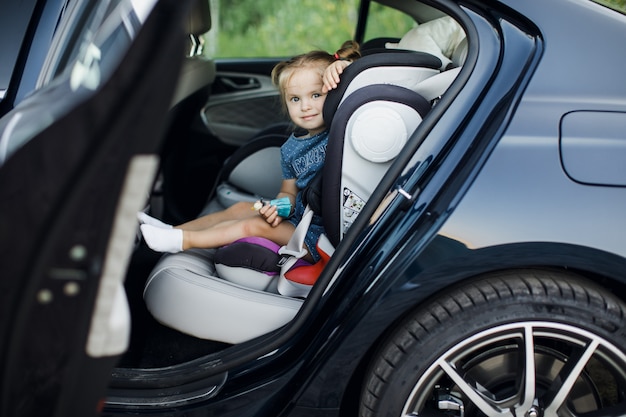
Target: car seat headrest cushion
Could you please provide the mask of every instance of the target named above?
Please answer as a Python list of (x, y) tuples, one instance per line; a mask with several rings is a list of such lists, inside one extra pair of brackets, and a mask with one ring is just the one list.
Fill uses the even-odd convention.
[[(335, 89), (329, 92), (325, 101), (323, 112), (324, 120), (328, 122), (334, 120), (334, 115), (351, 81), (360, 73), (368, 68), (381, 67), (417, 67), (434, 69), (438, 69), (441, 65), (439, 58), (427, 53), (412, 51), (395, 51), (393, 52), (382, 52), (364, 56), (346, 67), (341, 77), (341, 81)], [(385, 83), (385, 80), (380, 81)]]
[(192, 4), (190, 13), (188, 15), (185, 24), (185, 28), (188, 34), (199, 36), (209, 31), (212, 26), (212, 24), (209, 1), (205, 0), (195, 0)]

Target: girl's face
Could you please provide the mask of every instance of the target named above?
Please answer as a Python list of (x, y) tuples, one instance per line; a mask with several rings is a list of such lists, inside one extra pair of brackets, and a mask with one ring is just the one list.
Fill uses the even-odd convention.
[(326, 95), (322, 93), (323, 86), (321, 73), (317, 67), (304, 67), (295, 69), (291, 74), (285, 85), (285, 97), (287, 109), (290, 117), (295, 124), (302, 128), (306, 129), (310, 135), (314, 135), (325, 130), (325, 124), (322, 115), (322, 110)]

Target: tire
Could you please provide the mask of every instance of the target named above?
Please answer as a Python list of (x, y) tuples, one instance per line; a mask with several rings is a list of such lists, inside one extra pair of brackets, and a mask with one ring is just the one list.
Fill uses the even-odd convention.
[(578, 276), (556, 272), (525, 270), (505, 272), (486, 276), (440, 296), (427, 306), (413, 313), (392, 333), (370, 365), (361, 398), (360, 416), (476, 417), (481, 416), (576, 417), (595, 412), (594, 416), (626, 416), (626, 306), (623, 301), (593, 283)]

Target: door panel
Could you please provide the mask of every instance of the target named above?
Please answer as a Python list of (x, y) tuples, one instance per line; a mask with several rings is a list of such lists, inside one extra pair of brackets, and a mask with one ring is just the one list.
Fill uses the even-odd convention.
[(210, 132), (229, 145), (240, 146), (244, 144), (266, 127), (280, 123), (288, 123), (289, 119), (282, 107), (277, 89), (273, 85), (269, 76), (254, 74), (228, 72), (226, 73), (218, 73), (212, 93), (207, 104), (203, 110), (203, 121)]
[[(85, 40), (85, 56), (98, 57), (85, 67), (84, 55), (76, 61), (82, 75), (77, 83), (76, 72), (70, 70), (26, 100), (6, 116), (25, 124), (41, 118), (43, 105), (53, 99), (63, 113), (43, 113), (52, 119), (37, 123), (42, 129), (13, 152), (0, 167), (0, 267), (3, 271), (0, 281), (0, 416), (36, 416), (81, 417), (97, 415), (114, 363), (125, 348), (129, 322), (124, 297), (119, 291), (135, 237), (133, 216), (146, 195), (147, 185), (151, 184), (156, 160), (148, 155), (155, 153), (164, 124), (153, 122), (166, 118), (180, 64), (172, 59), (185, 43), (179, 22), (186, 10), (185, 4), (176, 0), (160, 0), (119, 64), (117, 60), (110, 72), (104, 70), (105, 54), (114, 39), (106, 35), (117, 31), (93, 31), (93, 38)], [(133, 7), (111, 8), (107, 28), (125, 27)], [(1, 139), (11, 143), (11, 136), (27, 134), (10, 123), (0, 134)], [(96, 48), (103, 54), (93, 54)]]

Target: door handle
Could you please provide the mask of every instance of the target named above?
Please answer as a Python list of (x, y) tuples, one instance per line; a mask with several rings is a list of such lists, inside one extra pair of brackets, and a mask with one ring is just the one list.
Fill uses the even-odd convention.
[(250, 77), (220, 77), (220, 82), (232, 91), (242, 91), (260, 88), (261, 86), (260, 82), (256, 78)]

